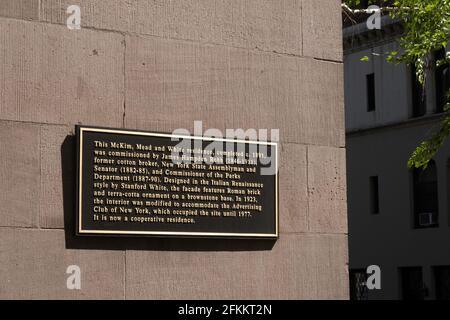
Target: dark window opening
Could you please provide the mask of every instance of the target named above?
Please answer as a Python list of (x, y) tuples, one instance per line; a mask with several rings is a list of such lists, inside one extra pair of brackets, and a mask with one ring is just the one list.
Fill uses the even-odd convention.
[(437, 300), (450, 300), (450, 266), (440, 266), (436, 267), (433, 267), (434, 280), (435, 290), (435, 295)]
[(375, 77), (374, 73), (373, 73), (366, 75), (367, 98), (367, 110), (368, 112), (375, 111), (376, 106), (375, 91)]
[(370, 202), (370, 210), (371, 214), (378, 214), (379, 212), (379, 193), (378, 176), (373, 176), (369, 178), (369, 182)]
[(421, 169), (414, 169), (413, 174), (413, 184), (414, 206), (414, 222), (415, 228), (421, 228), (438, 227), (438, 194), (437, 175), (437, 171), (435, 162), (432, 159), (425, 170)]
[(350, 291), (350, 300), (368, 300), (368, 289), (366, 285), (367, 279), (367, 274), (365, 269), (352, 269), (349, 271)]
[(416, 75), (416, 69), (414, 65), (411, 66), (412, 92), (412, 117), (420, 117), (426, 114), (426, 100), (424, 88), (420, 82), (419, 81)]
[(403, 300), (424, 300), (427, 295), (428, 297), (428, 291), (425, 286), (423, 282), (422, 267), (404, 267), (399, 269), (400, 273), (401, 287), (401, 296)]
[[(447, 63), (436, 68), (435, 74), (436, 90), (436, 104), (437, 102), (436, 111), (438, 113), (443, 112), (445, 106), (450, 100), (448, 96), (448, 92), (450, 88), (450, 65)], [(440, 60), (445, 58), (446, 54), (445, 50), (441, 49), (435, 53), (435, 60), (436, 62)]]

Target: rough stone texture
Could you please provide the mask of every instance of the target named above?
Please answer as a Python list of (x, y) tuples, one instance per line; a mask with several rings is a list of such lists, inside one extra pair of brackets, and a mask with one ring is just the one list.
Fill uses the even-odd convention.
[[(41, 228), (64, 228), (64, 217), (63, 178), (67, 179), (70, 184), (75, 185), (75, 181), (74, 177), (76, 170), (74, 158), (75, 156), (74, 143), (67, 148), (71, 148), (68, 155), (63, 157), (62, 149), (67, 137), (74, 134), (74, 128), (70, 126), (42, 125), (40, 138), (41, 142), (40, 150), (41, 168), (40, 166), (41, 176), (40, 199), (40, 212), (39, 219)], [(70, 169), (63, 174), (63, 165)], [(69, 199), (64, 200), (69, 201)]]
[(281, 70), (274, 82), (279, 93), (274, 97), (270, 97), (274, 103), (276, 109), (274, 122), (280, 130), (280, 136), (282, 141), (319, 145), (340, 146), (345, 146), (344, 104), (343, 89), (342, 85), (343, 81), (342, 64), (326, 62), (310, 59), (297, 59), (297, 67), (293, 70), (289, 67)]
[(240, 49), (206, 45), (189, 42), (131, 36), (126, 38), (126, 106), (125, 127), (150, 129), (154, 121), (168, 122), (172, 119), (176, 123), (181, 123), (183, 128), (192, 126), (194, 120), (203, 120), (204, 128), (257, 128), (280, 129), (280, 135), (285, 142), (309, 143), (339, 146), (344, 145), (343, 96), (341, 84), (342, 80), (342, 66), (338, 64), (284, 56), (270, 53), (252, 52)]
[[(123, 1), (109, 1), (81, 0), (76, 3), (81, 9), (81, 26), (85, 27), (143, 34), (166, 38), (190, 40), (243, 48), (264, 50), (297, 55), (302, 55), (337, 61), (342, 61), (341, 24), (340, 7), (340, 1), (336, 0), (225, 0), (221, 1), (199, 0), (177, 1), (149, 1), (145, 0)], [(3, 0), (0, 4), (0, 16), (38, 20), (64, 25), (69, 16), (66, 12), (67, 8), (75, 3), (69, 0), (41, 0), (39, 5), (39, 0)]]
[(78, 123), (117, 126), (122, 124), (123, 94), (123, 37), (112, 33), (100, 33), (88, 30), (72, 31), (63, 26), (50, 25), (5, 19), (0, 19), (0, 62), (0, 118), (4, 119), (50, 123)]
[[(270, 89), (270, 76), (264, 75), (264, 66), (272, 56), (262, 53), (251, 53), (246, 50), (205, 45), (189, 42), (137, 37), (128, 37), (126, 59), (127, 66), (126, 75), (127, 92), (126, 99), (126, 126), (141, 128), (148, 128), (148, 121), (160, 120), (164, 122), (173, 119), (191, 127), (194, 120), (202, 120), (204, 128), (218, 128), (222, 130), (237, 119), (242, 124), (241, 117), (236, 118), (236, 110), (244, 110), (240, 116), (248, 115), (246, 128), (265, 128), (274, 116), (274, 110), (268, 107), (264, 99)], [(240, 127), (236, 122), (235, 127)]]
[(40, 165), (39, 150), (40, 139), (39, 134), (40, 130), (38, 125), (5, 121), (0, 121), (0, 179), (2, 187), (0, 189), (0, 226), (14, 226), (31, 227), (36, 226), (38, 213), (37, 202), (40, 178), (39, 163)]
[[(65, 248), (64, 230), (33, 230), (0, 228), (0, 283), (0, 298), (5, 299), (116, 299), (124, 298), (124, 251), (75, 250), (69, 250)], [(78, 265), (81, 270), (81, 290), (67, 290), (66, 282), (68, 275), (66, 271), (69, 265)]]
[(309, 223), (310, 231), (315, 232), (342, 233), (347, 233), (346, 183), (346, 168), (345, 149), (316, 146), (308, 146), (308, 182), (309, 204)]
[[(89, 27), (137, 33), (165, 38), (191, 40), (224, 45), (301, 55), (302, 46), (301, 1), (293, 0), (225, 0), (221, 1), (201, 0), (166, 1), (150, 1), (146, 0), (124, 1), (113, 1), (82, 0), (77, 2), (81, 9), (82, 14), (81, 23), (82, 27)], [(69, 0), (42, 0), (41, 8), (41, 16), (42, 20), (54, 23), (66, 23), (67, 16), (66, 11), (67, 7), (75, 3)]]
[(0, 0), (0, 16), (7, 17), (23, 19), (28, 20), (39, 20), (39, 0)]
[(233, 251), (217, 252), (169, 251), (165, 252), (151, 251), (127, 251), (126, 256), (127, 265), (126, 296), (130, 299), (288, 299), (346, 299), (348, 295), (346, 270), (347, 256), (347, 237), (343, 235), (326, 235), (282, 234), (271, 251)]
[(343, 61), (342, 48), (342, 36), (341, 31), (342, 27), (341, 8), (341, 0), (303, 0), (302, 10), (303, 48), (303, 55), (308, 56), (337, 61)]
[[(65, 27), (67, 6), (75, 4), (65, 0), (0, 0), (0, 194), (0, 298), (190, 298), (265, 298), (348, 298), (346, 217), (345, 212), (345, 153), (340, 22), (341, 13), (338, 1), (288, 0), (189, 0), (181, 1), (137, 0), (79, 1), (83, 28), (75, 32)], [(72, 133), (76, 123), (171, 132), (177, 128), (193, 129), (194, 120), (203, 120), (202, 132), (209, 128), (280, 129), (280, 205), (280, 238), (276, 243), (250, 240), (83, 238), (73, 236), (75, 149)], [(82, 291), (66, 290), (66, 268), (73, 263), (82, 268)]]
[(303, 145), (291, 144), (279, 144), (279, 155), (280, 159), (279, 168), (279, 202), (280, 232), (308, 232), (308, 207), (307, 184), (307, 170), (306, 151), (307, 147)]

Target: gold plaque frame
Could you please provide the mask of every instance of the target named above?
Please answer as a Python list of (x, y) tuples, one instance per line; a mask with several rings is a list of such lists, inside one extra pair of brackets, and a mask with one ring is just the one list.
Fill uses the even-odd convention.
[[(275, 239), (279, 237), (279, 188), (278, 165), (278, 144), (274, 142), (245, 140), (205, 137), (199, 136), (181, 135), (120, 129), (112, 129), (96, 127), (82, 126), (77, 126), (77, 175), (78, 179), (77, 184), (77, 196), (76, 207), (77, 221), (76, 226), (78, 235), (98, 235), (121, 236), (148, 236), (163, 237), (167, 236), (174, 237), (201, 237), (224, 238), (270, 238)], [(219, 232), (188, 232), (166, 231), (106, 230), (86, 230), (82, 228), (82, 218), (83, 208), (82, 204), (83, 198), (83, 136), (84, 132), (106, 133), (128, 135), (148, 136), (152, 137), (173, 138), (197, 140), (226, 142), (250, 144), (269, 145), (275, 147), (275, 219), (275, 233), (241, 233)]]

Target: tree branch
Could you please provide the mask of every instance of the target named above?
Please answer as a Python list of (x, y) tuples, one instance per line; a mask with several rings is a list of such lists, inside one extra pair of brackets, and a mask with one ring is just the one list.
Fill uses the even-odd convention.
[[(400, 8), (390, 7), (381, 7), (378, 9), (354, 9), (350, 8), (347, 4), (343, 3), (342, 2), (341, 6), (344, 10), (345, 11), (346, 11), (353, 14), (363, 13), (368, 14), (372, 14), (377, 12), (394, 11), (399, 9)], [(409, 9), (407, 8), (401, 8), (404, 9)]]

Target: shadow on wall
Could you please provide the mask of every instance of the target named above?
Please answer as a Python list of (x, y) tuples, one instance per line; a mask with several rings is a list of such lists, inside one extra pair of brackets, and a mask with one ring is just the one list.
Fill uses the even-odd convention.
[(76, 136), (67, 135), (63, 143), (61, 149), (62, 180), (63, 190), (64, 222), (66, 249), (124, 250), (147, 250), (170, 251), (254, 251), (271, 250), (275, 244), (275, 240), (258, 239), (245, 240), (241, 239), (175, 238), (135, 237), (121, 237), (75, 236), (75, 202), (76, 194), (75, 190), (76, 168)]

